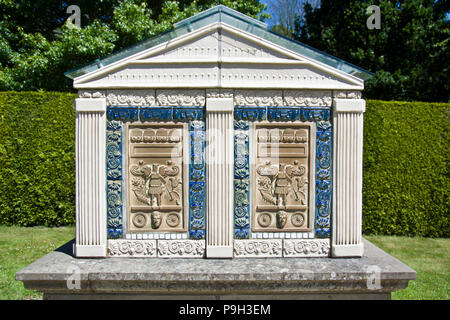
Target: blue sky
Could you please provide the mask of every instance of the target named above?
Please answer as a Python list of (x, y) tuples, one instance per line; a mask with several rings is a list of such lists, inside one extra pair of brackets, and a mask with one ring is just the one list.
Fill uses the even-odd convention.
[[(265, 22), (266, 23), (270, 26), (269, 27), (273, 25), (274, 21), (273, 23), (272, 19), (266, 19)], [(268, 6), (268, 3), (271, 1), (269, 0), (258, 0), (262, 3)], [(274, 14), (270, 11), (270, 7), (269, 9), (262, 12), (266, 12), (273, 15)]]

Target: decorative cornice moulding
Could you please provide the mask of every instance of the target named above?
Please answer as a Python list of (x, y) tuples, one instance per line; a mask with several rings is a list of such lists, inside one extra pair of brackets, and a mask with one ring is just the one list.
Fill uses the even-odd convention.
[(234, 104), (237, 106), (283, 106), (283, 94), (282, 90), (234, 90)]
[(332, 100), (331, 91), (311, 91), (289, 90), (284, 90), (284, 105), (289, 106), (307, 106), (311, 107), (316, 106), (332, 106)]
[(206, 98), (233, 98), (233, 89), (206, 89)]
[(105, 91), (93, 90), (80, 90), (78, 94), (80, 98), (90, 99), (105, 98), (108, 106), (206, 106), (206, 98), (233, 98), (234, 106), (255, 107), (271, 106), (278, 107), (290, 106), (319, 107), (328, 107), (332, 105), (333, 98), (346, 99), (360, 99), (361, 95), (361, 91), (303, 90), (295, 90), (287, 89), (285, 90), (243, 89), (135, 89), (123, 90), (115, 89)]
[(78, 93), (78, 97), (81, 98), (105, 98), (106, 96), (106, 91), (104, 90), (97, 91), (95, 90), (79, 90)]
[(154, 106), (156, 101), (155, 96), (155, 90), (107, 90), (107, 99), (108, 105), (112, 105), (119, 106), (123, 105), (126, 106), (131, 105), (136, 106), (140, 106), (144, 105), (149, 106)]
[(205, 90), (156, 90), (156, 100), (158, 105), (163, 106), (205, 106), (206, 99), (205, 98)]
[(362, 95), (362, 91), (351, 91), (337, 90), (333, 90), (333, 98), (344, 99), (361, 99)]

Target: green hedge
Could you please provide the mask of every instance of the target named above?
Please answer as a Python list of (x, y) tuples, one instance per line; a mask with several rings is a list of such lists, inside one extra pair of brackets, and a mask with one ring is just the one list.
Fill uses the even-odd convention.
[[(437, 237), (450, 237), (449, 218), (449, 146), (450, 104), (434, 103), (369, 101), (365, 115), (364, 140), (363, 228), (365, 234), (414, 235)], [(74, 175), (75, 169), (74, 156), (74, 117), (73, 106), (74, 94), (47, 92), (0, 92), (0, 224), (28, 226), (37, 225), (58, 226), (74, 223)]]
[(449, 218), (449, 147), (450, 103), (397, 102), (375, 101), (368, 100), (364, 119), (363, 217), (363, 233), (368, 234), (401, 235), (435, 237), (450, 237)]
[(75, 137), (73, 102), (75, 95), (66, 93), (42, 92), (0, 92), (0, 224), (27, 226), (41, 225), (56, 226), (74, 224), (75, 151), (74, 147)]

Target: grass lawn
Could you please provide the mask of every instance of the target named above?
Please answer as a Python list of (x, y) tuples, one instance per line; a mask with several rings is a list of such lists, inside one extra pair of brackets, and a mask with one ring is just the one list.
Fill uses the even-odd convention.
[[(449, 299), (450, 285), (450, 239), (439, 239), (398, 237), (390, 236), (366, 236), (367, 239), (412, 268), (417, 272), (417, 280), (409, 282), (409, 288), (392, 293), (392, 298), (401, 300), (410, 299)], [(20, 227), (8, 227), (0, 225), (0, 299), (42, 299), (42, 294), (24, 289), (22, 282), (15, 280), (15, 273), (19, 270), (74, 238), (75, 231), (74, 227), (49, 228), (41, 227), (26, 228)]]
[(417, 272), (416, 280), (410, 282), (406, 289), (397, 291), (392, 294), (392, 299), (397, 300), (407, 300), (411, 299), (418, 300), (450, 300), (450, 239), (438, 239), (415, 237), (414, 238), (390, 236), (365, 236), (365, 238), (409, 266)]
[(48, 228), (44, 227), (32, 227), (28, 228), (22, 227), (8, 227), (0, 225), (0, 299), (42, 299), (42, 294), (35, 291), (24, 289), (23, 283), (15, 280), (15, 273), (24, 267), (69, 241), (75, 237), (75, 227)]

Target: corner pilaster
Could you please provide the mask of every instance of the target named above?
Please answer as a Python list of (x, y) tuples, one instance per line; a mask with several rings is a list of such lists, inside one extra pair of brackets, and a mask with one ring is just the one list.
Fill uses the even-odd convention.
[(106, 165), (105, 161), (106, 125), (106, 98), (77, 98), (74, 104), (76, 115), (76, 238), (74, 248), (74, 255), (77, 257), (106, 257), (106, 251)]
[(363, 114), (365, 111), (365, 100), (359, 99), (333, 99), (334, 144), (333, 170), (334, 174), (333, 197), (333, 224), (331, 253), (333, 257), (360, 257), (363, 255), (362, 230), (362, 163), (363, 141)]

